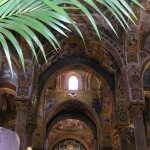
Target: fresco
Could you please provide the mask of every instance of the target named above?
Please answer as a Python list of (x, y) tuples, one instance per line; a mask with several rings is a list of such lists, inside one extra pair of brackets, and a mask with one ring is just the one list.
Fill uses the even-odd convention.
[(76, 140), (72, 139), (67, 139), (65, 140), (64, 140), (55, 145), (56, 146), (52, 149), (55, 150), (86, 150), (85, 146), (83, 144)]
[(70, 131), (68, 130), (74, 131), (87, 129), (88, 127), (85, 123), (79, 120), (73, 119), (67, 119), (62, 121), (61, 121), (57, 123), (54, 127), (55, 128), (61, 130), (65, 130)]

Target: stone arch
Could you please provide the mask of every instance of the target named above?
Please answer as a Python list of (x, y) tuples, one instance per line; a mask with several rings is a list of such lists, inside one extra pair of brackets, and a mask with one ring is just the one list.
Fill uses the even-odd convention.
[(69, 135), (68, 135), (64, 138), (60, 138), (56, 141), (54, 143), (52, 146), (53, 147), (49, 150), (52, 150), (55, 145), (61, 141), (67, 139), (74, 139), (78, 141), (85, 146), (87, 150), (90, 150), (87, 144), (80, 138), (75, 136)]
[[(96, 44), (91, 44), (95, 47), (92, 47), (92, 49), (96, 48), (97, 43), (98, 45), (100, 44), (102, 48), (106, 50), (107, 52), (107, 53), (111, 54), (114, 59), (117, 63), (120, 69), (122, 68), (124, 71), (124, 67), (126, 63), (125, 58), (124, 48), (121, 45), (113, 35), (108, 31), (104, 28), (103, 27), (99, 27), (101, 30), (102, 39), (101, 43), (100, 41), (97, 37), (97, 36), (91, 27), (88, 27), (84, 24), (80, 24), (78, 25), (82, 27), (80, 27), (82, 32), (86, 35), (85, 40), (86, 42), (86, 37), (88, 42), (86, 43), (96, 42)], [(73, 28), (72, 31), (74, 32), (69, 33), (65, 33), (68, 34), (68, 39), (66, 39), (62, 37), (61, 38), (59, 34), (56, 34), (56, 38), (57, 36), (59, 40), (60, 38), (60, 45), (62, 46), (62, 50), (59, 50), (56, 52), (53, 51), (52, 52), (50, 43), (46, 42), (44, 45), (45, 50), (47, 55), (48, 61), (51, 66), (53, 60), (55, 63), (58, 59), (56, 55), (58, 55), (60, 52), (61, 54), (59, 59), (63, 58), (66, 55), (68, 55), (68, 51), (66, 54), (66, 46), (65, 47), (63, 46), (68, 44), (69, 39), (70, 38), (75, 37), (77, 37), (81, 40), (78, 40), (82, 43), (79, 45), (84, 45), (80, 38), (79, 36)], [(85, 46), (82, 47), (82, 51), (84, 48), (84, 52), (84, 53), (89, 54), (91, 53), (88, 48), (88, 44), (87, 46), (87, 50), (85, 50), (86, 49)], [(39, 55), (40, 63), (43, 64), (44, 62), (44, 61), (43, 57)], [(52, 55), (54, 54), (55, 56), (53, 57)], [(49, 61), (50, 58), (50, 63)], [(112, 37), (114, 38), (111, 38)]]
[[(77, 100), (68, 100), (65, 102), (63, 102), (58, 105), (54, 108), (53, 107), (53, 111), (49, 113), (48, 117), (46, 119), (47, 131), (49, 131), (55, 123), (56, 123), (62, 119), (62, 116), (60, 119), (61, 114), (64, 114), (64, 119), (65, 119), (72, 116), (75, 118), (73, 119), (79, 119), (80, 115), (79, 115), (81, 112), (82, 116), (81, 114), (81, 120), (84, 121), (84, 122), (90, 124), (88, 123), (92, 124), (90, 125), (93, 130), (93, 132), (98, 128), (100, 127), (100, 124), (97, 114), (86, 104)], [(88, 118), (89, 122), (90, 123), (86, 122), (84, 115), (85, 116)], [(60, 106), (64, 106), (61, 108), (60, 110)], [(72, 115), (67, 115), (67, 114), (71, 114)], [(57, 118), (56, 120), (53, 118)], [(73, 106), (74, 108), (71, 107)], [(67, 110), (65, 111), (63, 110)], [(68, 113), (67, 111), (68, 110)]]
[[(46, 126), (46, 134), (48, 135), (55, 124), (62, 120), (67, 119), (77, 119), (82, 121), (86, 123), (90, 128), (91, 129), (96, 140), (100, 139), (100, 130), (101, 124), (99, 119), (96, 113), (90, 107), (90, 106), (84, 103), (77, 100), (70, 99), (57, 105), (48, 115), (45, 122)], [(97, 146), (98, 148), (99, 146), (100, 143), (97, 143)]]
[[(93, 28), (84, 24), (79, 24), (79, 27), (85, 36), (85, 40), (87, 40), (89, 42), (95, 41), (97, 42), (111, 54), (118, 62), (119, 66), (123, 66), (124, 62), (124, 60), (123, 60), (125, 56), (124, 50), (120, 43), (119, 43), (114, 35), (103, 27), (102, 26), (98, 26), (100, 31), (101, 31), (101, 39), (102, 37), (101, 42), (98, 38), (96, 34), (93, 30)], [(80, 38), (78, 34), (77, 36), (77, 33), (71, 32), (73, 33), (69, 33), (68, 37), (69, 37), (72, 36), (70, 37), (76, 36)], [(60, 39), (62, 40), (59, 42), (63, 44), (65, 42), (64, 39)], [(74, 31), (73, 29), (72, 31)]]
[(38, 98), (39, 96), (38, 103), (42, 95), (41, 91), (43, 90), (45, 86), (47, 81), (52, 74), (56, 71), (66, 66), (72, 65), (75, 64), (79, 64), (89, 66), (89, 68), (93, 68), (97, 73), (102, 75), (107, 82), (110, 87), (110, 90), (111, 88), (113, 94), (114, 94), (114, 90), (115, 84), (113, 76), (108, 72), (100, 65), (98, 65), (88, 60), (79, 58), (76, 58), (72, 59), (68, 59), (60, 61), (54, 65), (50, 67), (45, 71), (43, 73), (40, 77), (39, 88), (39, 94)]

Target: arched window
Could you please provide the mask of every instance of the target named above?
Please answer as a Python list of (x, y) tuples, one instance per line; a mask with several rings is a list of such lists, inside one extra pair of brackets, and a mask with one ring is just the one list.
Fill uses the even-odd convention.
[(75, 76), (71, 76), (69, 79), (68, 89), (71, 90), (78, 90), (78, 78)]

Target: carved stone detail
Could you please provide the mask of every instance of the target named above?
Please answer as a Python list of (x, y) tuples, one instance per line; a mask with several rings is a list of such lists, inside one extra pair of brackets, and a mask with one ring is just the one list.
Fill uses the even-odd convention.
[(31, 105), (29, 101), (27, 100), (17, 100), (15, 101), (16, 105), (16, 109), (17, 111), (21, 111), (25, 112), (29, 110)]
[(131, 115), (131, 117), (133, 117), (137, 115), (142, 115), (145, 105), (141, 104), (142, 105), (138, 104), (132, 104), (131, 106), (130, 104), (129, 111)]
[(122, 126), (117, 126), (117, 130), (116, 130), (118, 134), (127, 134), (129, 129), (129, 126), (124, 126), (120, 125)]

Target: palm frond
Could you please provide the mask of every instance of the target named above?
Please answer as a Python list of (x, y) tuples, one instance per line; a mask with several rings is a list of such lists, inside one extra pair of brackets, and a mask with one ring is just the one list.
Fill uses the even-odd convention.
[(18, 54), (22, 64), (22, 65), (24, 69), (24, 60), (22, 50), (16, 38), (12, 33), (12, 31), (14, 31), (18, 33), (24, 38), (31, 48), (34, 55), (37, 60), (37, 56), (33, 42), (34, 41), (40, 49), (46, 61), (46, 57), (44, 49), (41, 42), (33, 31), (34, 30), (36, 31), (45, 37), (52, 45), (55, 49), (59, 49), (57, 48), (60, 47), (59, 43), (53, 34), (48, 28), (47, 26), (49, 26), (56, 30), (61, 34), (65, 36), (67, 36), (63, 30), (66, 30), (71, 31), (61, 22), (70, 23), (70, 21), (62, 15), (58, 13), (41, 1), (39, 0), (29, 0), (31, 1), (25, 0), (7, 0), (9, 1), (4, 0), (0, 2), (1, 6), (0, 7), (0, 41), (3, 48), (8, 61), (10, 67), (12, 72), (12, 67), (11, 63), (9, 50), (7, 40), (11, 41), (11, 42), (14, 46)]
[[(96, 2), (100, 4), (101, 5), (105, 6), (116, 18), (120, 23), (124, 29), (129, 28), (129, 26), (127, 20), (124, 18), (127, 17), (134, 25), (135, 23), (135, 21), (133, 20), (137, 19), (135, 14), (126, 0), (97, 0)], [(78, 0), (65, 0), (65, 4), (70, 4), (74, 5), (79, 9), (84, 12), (84, 14), (88, 17), (96, 32), (99, 37), (99, 33), (97, 31), (97, 27), (95, 26), (95, 22), (92, 17), (91, 14), (90, 15), (88, 11), (85, 11), (85, 6)], [(116, 33), (112, 25), (110, 20), (104, 15), (93, 0), (83, 0), (83, 1), (94, 9), (103, 17), (110, 27), (115, 33), (116, 35)], [(132, 0), (133, 3), (139, 6), (139, 8), (145, 9), (144, 8), (140, 3), (138, 0)], [(59, 0), (53, 0), (54, 3), (63, 4), (63, 0), (62, 2)], [(48, 0), (43, 0), (46, 1), (50, 1)]]
[[(72, 25), (80, 35), (84, 43), (84, 38), (80, 30), (77, 25), (72, 19), (67, 12), (67, 9), (73, 8), (81, 10), (87, 17), (91, 23), (98, 37), (101, 38), (97, 25), (92, 14), (81, 1), (77, 0), (16, 0), (0, 0), (0, 42), (3, 48), (10, 67), (12, 72), (12, 68), (8, 43), (7, 44), (7, 40), (11, 41), (15, 48), (18, 54), (24, 69), (24, 60), (22, 51), (20, 46), (16, 38), (12, 33), (12, 31), (19, 33), (23, 37), (30, 47), (37, 61), (37, 56), (34, 43), (38, 46), (42, 53), (46, 61), (44, 49), (38, 37), (34, 32), (34, 30), (38, 32), (48, 40), (56, 50), (60, 47), (59, 43), (55, 36), (52, 32), (48, 27), (48, 26), (52, 28), (61, 34), (67, 36), (63, 30), (71, 31), (67, 28), (66, 23), (72, 24)], [(130, 28), (126, 19), (126, 16), (134, 25), (136, 17), (133, 11), (129, 5), (126, 0), (97, 0), (96, 2), (92, 0), (83, 0), (83, 2), (91, 7), (95, 10), (102, 16), (113, 31), (117, 36), (117, 34), (111, 22), (107, 16), (101, 11), (97, 4), (102, 5), (108, 9), (120, 23), (124, 29)], [(133, 3), (144, 9), (138, 0), (132, 0)], [(64, 4), (69, 4), (66, 6), (62, 5)]]

